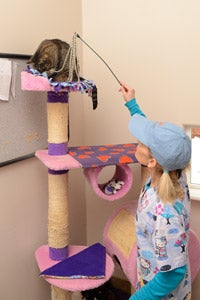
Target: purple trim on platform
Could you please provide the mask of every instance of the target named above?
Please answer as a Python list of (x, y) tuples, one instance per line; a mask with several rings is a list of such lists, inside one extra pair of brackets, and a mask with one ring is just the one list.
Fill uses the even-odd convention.
[(57, 170), (48, 169), (48, 174), (57, 175), (61, 175), (66, 173), (70, 170), (59, 170), (55, 171)]
[(68, 152), (68, 143), (66, 142), (62, 143), (57, 143), (59, 144), (53, 143), (48, 143), (48, 154), (51, 155), (66, 155)]
[(49, 247), (49, 255), (52, 260), (63, 260), (67, 258), (68, 256), (68, 246), (63, 247), (65, 248), (55, 248)]
[(68, 92), (64, 92), (58, 93), (51, 91), (50, 90), (47, 94), (47, 102), (52, 103), (68, 103)]

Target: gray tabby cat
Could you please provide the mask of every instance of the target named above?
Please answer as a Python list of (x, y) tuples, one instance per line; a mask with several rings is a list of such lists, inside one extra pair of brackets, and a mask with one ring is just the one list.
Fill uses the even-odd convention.
[[(69, 60), (65, 61), (66, 56), (70, 48), (69, 44), (61, 40), (57, 39), (44, 39), (40, 44), (36, 51), (27, 63), (32, 65), (34, 69), (38, 70), (41, 73), (46, 72), (48, 76), (48, 78), (52, 78), (54, 80), (52, 81), (62, 82), (66, 81), (69, 75)], [(77, 81), (78, 79), (76, 72), (74, 72), (73, 75), (72, 81)], [(76, 66), (78, 70), (78, 64), (76, 58)]]
[[(60, 82), (64, 82), (68, 80), (69, 74), (69, 56), (67, 60), (66, 60), (68, 52), (70, 48), (69, 44), (59, 39), (44, 39), (40, 44), (36, 51), (31, 57), (27, 63), (32, 65), (34, 69), (35, 69), (41, 73), (46, 72), (48, 78), (52, 78), (53, 81)], [(93, 109), (97, 109), (96, 108), (98, 104), (97, 95), (97, 90), (96, 86), (93, 86), (92, 93)], [(74, 70), (70, 81), (78, 81), (77, 73)], [(75, 58), (75, 67), (79, 72), (79, 68), (77, 58)], [(84, 78), (80, 77), (80, 80), (84, 81)]]

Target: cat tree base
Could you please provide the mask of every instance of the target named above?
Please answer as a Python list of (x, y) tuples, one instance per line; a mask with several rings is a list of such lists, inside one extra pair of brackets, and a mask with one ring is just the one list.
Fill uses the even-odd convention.
[[(77, 291), (82, 291), (90, 289), (96, 288), (102, 285), (110, 279), (114, 271), (114, 264), (112, 258), (106, 253), (106, 259), (105, 278), (86, 279), (82, 278), (83, 279), (77, 279), (71, 278), (73, 279), (65, 278), (61, 279), (61, 278), (44, 277), (45, 280), (53, 286), (52, 291), (53, 295), (52, 300), (60, 299), (65, 300), (71, 299), (71, 293)], [(50, 259), (49, 254), (49, 245), (43, 245), (36, 250), (35, 255), (38, 266), (41, 272), (46, 269), (49, 268), (58, 263), (57, 261)], [(69, 256), (76, 254), (86, 248), (85, 246), (79, 246), (69, 245)], [(63, 298), (55, 298), (57, 294), (62, 295)]]

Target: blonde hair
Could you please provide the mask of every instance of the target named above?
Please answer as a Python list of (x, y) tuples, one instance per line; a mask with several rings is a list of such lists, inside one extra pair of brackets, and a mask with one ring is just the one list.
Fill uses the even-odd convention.
[(175, 199), (180, 198), (178, 199), (183, 199), (184, 191), (180, 185), (178, 180), (182, 171), (183, 170), (176, 170), (167, 172), (164, 170), (159, 166), (159, 167), (161, 170), (161, 175), (157, 185), (158, 191), (158, 195), (163, 202), (166, 203), (171, 203), (175, 201)]

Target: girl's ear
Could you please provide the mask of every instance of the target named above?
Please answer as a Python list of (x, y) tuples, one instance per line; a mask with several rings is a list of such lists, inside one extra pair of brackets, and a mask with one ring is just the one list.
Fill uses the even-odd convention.
[(148, 162), (147, 167), (152, 168), (154, 168), (156, 166), (157, 162), (157, 160), (156, 159), (152, 157), (153, 158), (150, 158)]

